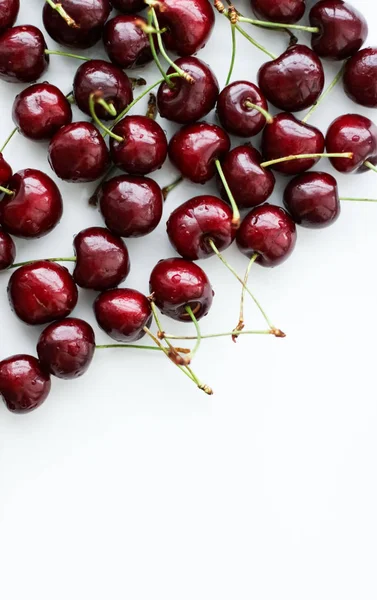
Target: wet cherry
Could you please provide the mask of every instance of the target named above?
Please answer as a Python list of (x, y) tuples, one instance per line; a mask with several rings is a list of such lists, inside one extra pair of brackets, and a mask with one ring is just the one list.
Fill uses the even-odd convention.
[(47, 46), (43, 34), (38, 28), (31, 25), (23, 25), (14, 27), (5, 31), (0, 37), (0, 79), (11, 83), (24, 82), (32, 82), (38, 79), (44, 72), (47, 68), (49, 63), (49, 57), (45, 52)]
[(377, 49), (369, 47), (361, 50), (347, 61), (343, 78), (343, 83), (345, 92), (353, 101), (366, 107), (377, 108)]
[(126, 14), (138, 12), (146, 8), (145, 0), (112, 0), (112, 4), (115, 9), (121, 12)]
[(355, 114), (348, 114), (339, 117), (332, 122), (327, 132), (326, 139), (326, 147), (328, 152), (353, 152), (353, 158), (334, 158), (330, 159), (332, 164), (336, 170), (345, 173), (359, 172), (359, 173), (368, 171), (368, 167), (364, 164), (367, 160), (373, 165), (377, 165), (377, 127), (371, 120), (361, 115)]
[(0, 0), (0, 33), (7, 29), (13, 26), (16, 20), (19, 10), (20, 4), (20, 0)]
[(136, 290), (127, 288), (117, 289), (102, 292), (97, 298), (94, 304), (94, 310), (97, 321), (99, 325), (110, 337), (119, 342), (124, 343), (134, 342), (145, 336), (144, 327), (149, 327), (152, 321), (152, 316), (150, 304), (146, 296)]
[(16, 248), (14, 243), (10, 235), (2, 229), (0, 229), (0, 271), (6, 270), (8, 268), (13, 264), (16, 256)]
[(255, 14), (259, 19), (269, 21), (280, 23), (291, 24), (295, 23), (303, 17), (305, 10), (305, 0), (251, 0), (251, 5)]
[(331, 225), (338, 217), (340, 213), (340, 203), (336, 179), (328, 173), (313, 171), (299, 175), (290, 181), (284, 192), (284, 205), (296, 223), (309, 228), (322, 228)]
[(133, 15), (125, 16), (115, 16), (107, 22), (103, 31), (103, 40), (105, 49), (111, 61), (119, 67), (125, 69), (141, 66), (153, 60), (153, 57), (150, 48), (148, 36), (137, 23), (143, 21), (146, 26), (147, 22), (142, 17)]
[(256, 109), (250, 106), (248, 103), (256, 105), (267, 111), (268, 107), (267, 103), (259, 88), (251, 82), (241, 80), (231, 83), (223, 89), (218, 98), (217, 105), (217, 115), (222, 126), (228, 133), (242, 137), (251, 137), (257, 135), (262, 130), (266, 123), (266, 118)]
[(2, 153), (0, 153), (0, 185), (2, 186), (6, 186), (8, 182), (12, 175), (12, 169), (11, 167), (4, 158)]
[(0, 362), (0, 392), (7, 407), (11, 412), (23, 414), (27, 413), (37, 408), (44, 402), (48, 395), (51, 387), (50, 376), (42, 368), (38, 360), (30, 355), (14, 355)]

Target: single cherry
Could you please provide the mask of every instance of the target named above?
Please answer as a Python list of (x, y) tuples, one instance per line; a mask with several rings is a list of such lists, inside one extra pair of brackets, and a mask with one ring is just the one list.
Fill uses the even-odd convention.
[(40, 363), (43, 369), (47, 372), (61, 379), (73, 379), (82, 376), (88, 369), (92, 361), (95, 350), (95, 336), (92, 327), (85, 321), (75, 318), (67, 318), (48, 325), (40, 335), (37, 346), (37, 351)]
[(38, 28), (31, 25), (14, 26), (2, 33), (0, 37), (0, 79), (11, 83), (18, 82), (32, 82), (38, 79), (44, 72), (47, 68), (49, 63), (49, 56), (44, 52), (47, 48), (43, 34)]
[(153, 295), (154, 301), (162, 313), (177, 321), (192, 322), (191, 318), (186, 310), (186, 306), (189, 306), (197, 320), (207, 315), (212, 303), (214, 294), (209, 279), (203, 270), (195, 263), (186, 260), (182, 258), (170, 258), (159, 261), (152, 271), (150, 278), (150, 291)]
[(267, 62), (259, 69), (258, 76), (259, 86), (264, 96), (276, 107), (288, 112), (297, 112), (312, 106), (318, 99), (322, 92), (325, 80), (323, 68), (321, 62), (313, 50), (303, 45), (295, 45), (290, 47), (276, 59)]
[(10, 235), (4, 230), (0, 229), (0, 271), (6, 270), (13, 265), (16, 255), (16, 248), (14, 243)]
[(295, 23), (303, 17), (305, 10), (305, 0), (251, 0), (251, 5), (254, 12), (259, 19), (269, 21), (280, 23), (291, 24)]
[(132, 175), (144, 175), (152, 172), (160, 168), (166, 160), (168, 148), (166, 136), (160, 125), (152, 119), (144, 116), (133, 116), (127, 116), (117, 123), (112, 132), (124, 139), (121, 141), (111, 138), (110, 142), (110, 152), (113, 163), (120, 169)]
[(139, 16), (135, 15), (129, 15), (125, 16), (121, 15), (110, 19), (106, 24), (103, 31), (103, 43), (108, 56), (114, 64), (123, 69), (127, 69), (141, 66), (153, 60), (153, 56), (150, 47), (148, 36), (143, 30), (138, 23), (143, 22), (147, 25), (146, 20)]
[(336, 179), (328, 173), (311, 171), (297, 176), (290, 181), (284, 192), (284, 203), (285, 207), (296, 223), (308, 228), (323, 228), (328, 226), (335, 222), (339, 216), (340, 212), (340, 203)]
[(251, 137), (257, 135), (264, 127), (266, 123), (266, 117), (258, 110), (251, 105), (257, 105), (267, 112), (268, 108), (267, 103), (259, 88), (252, 83), (243, 80), (231, 83), (223, 89), (218, 98), (217, 105), (217, 115), (222, 126), (228, 133), (242, 137)]
[(128, 250), (122, 239), (104, 228), (100, 227), (90, 227), (80, 232), (74, 239), (74, 246), (76, 257), (76, 264), (73, 275), (75, 281), (80, 287), (99, 291), (105, 290), (119, 285), (128, 276), (130, 269), (130, 264)]
[(341, 0), (321, 0), (314, 5), (310, 12), (309, 18), (311, 26), (319, 27), (319, 33), (313, 33), (311, 41), (312, 48), (319, 57), (335, 60), (343, 60), (355, 54), (360, 48), (366, 40), (368, 33), (368, 26), (366, 21), (362, 14), (350, 4)]
[(125, 288), (123, 289), (116, 289), (102, 292), (97, 298), (94, 304), (94, 310), (97, 321), (99, 325), (110, 337), (119, 342), (126, 343), (133, 342), (145, 336), (144, 327), (149, 327), (152, 320), (152, 316), (150, 304), (146, 296), (134, 289)]
[(155, 181), (146, 177), (124, 175), (116, 177), (106, 181), (99, 189), (98, 200), (101, 213), (109, 230), (122, 237), (140, 237), (151, 233), (157, 226), (161, 220), (163, 208), (163, 197), (161, 189)]
[(3, 186), (7, 185), (8, 182), (12, 175), (12, 169), (11, 167), (4, 158), (2, 153), (0, 153), (0, 185)]
[(47, 397), (51, 388), (50, 376), (42, 368), (38, 360), (32, 356), (26, 355), (14, 355), (0, 362), (0, 392), (7, 407), (11, 412), (18, 413), (28, 413), (41, 405)]
[(146, 8), (145, 0), (112, 0), (111, 2), (114, 8), (119, 11), (123, 13), (128, 14), (136, 13)]
[(54, 136), (50, 142), (48, 158), (50, 165), (58, 177), (66, 181), (77, 182), (89, 182), (94, 181), (103, 175), (108, 167), (109, 163), (109, 155), (107, 147), (103, 138), (95, 126), (87, 122), (76, 122), (62, 127)]
[(13, 120), (18, 129), (25, 137), (35, 140), (49, 140), (63, 126), (72, 122), (72, 113), (71, 106), (64, 94), (54, 85), (45, 82), (31, 85), (19, 93), (14, 100), (12, 111)]
[(43, 10), (43, 20), (44, 26), (49, 35), (57, 42), (65, 46), (80, 48), (88, 48), (94, 45), (101, 38), (102, 30), (109, 15), (111, 10), (111, 6), (109, 0), (60, 0), (61, 5), (69, 16), (74, 20), (76, 27), (68, 25), (64, 19), (49, 4), (45, 3)]
[(44, 324), (67, 317), (75, 307), (78, 299), (78, 291), (72, 276), (66, 268), (54, 262), (39, 260), (20, 267), (12, 274), (8, 286), (8, 293), (9, 301), (16, 314), (21, 320), (30, 325), (39, 325)]
[(348, 60), (346, 64), (343, 79), (344, 89), (348, 97), (360, 105), (372, 108), (377, 108), (377, 48), (373, 48), (369, 47), (361, 50)]
[(364, 163), (368, 162), (373, 165), (377, 165), (377, 127), (371, 120), (361, 115), (355, 114), (348, 114), (339, 117), (332, 122), (327, 132), (326, 139), (326, 145), (327, 151), (332, 153), (343, 152), (353, 152), (353, 158), (332, 158), (330, 160), (335, 169), (344, 173), (358, 172), (359, 173), (368, 171), (368, 166)]
[(63, 204), (60, 192), (53, 180), (47, 174), (35, 169), (25, 169), (14, 174), (8, 183), (8, 188), (13, 194), (4, 194), (0, 204), (0, 223), (4, 230), (13, 235), (24, 238), (38, 238), (47, 234), (55, 228), (61, 219), (63, 211)]
[(18, 15), (20, 4), (20, 0), (0, 0), (0, 32), (2, 32), (11, 27), (12, 27), (16, 20)]

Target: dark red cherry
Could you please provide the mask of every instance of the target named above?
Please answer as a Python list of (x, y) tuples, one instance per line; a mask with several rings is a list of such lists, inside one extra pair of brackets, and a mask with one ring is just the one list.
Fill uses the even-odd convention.
[(251, 5), (255, 14), (259, 19), (269, 21), (280, 23), (291, 24), (295, 23), (303, 17), (305, 10), (305, 0), (251, 0)]
[[(77, 106), (85, 113), (90, 116), (89, 98), (92, 93), (97, 93), (99, 98), (103, 98), (108, 104), (112, 104), (118, 114), (133, 101), (133, 95), (131, 83), (127, 75), (120, 69), (114, 65), (104, 60), (91, 60), (82, 64), (76, 72), (73, 83), (73, 93)], [(115, 118), (103, 107), (97, 103), (96, 106), (96, 115), (103, 120), (112, 120)]]
[[(275, 116), (271, 124), (267, 124), (263, 132), (262, 139), (262, 154), (265, 160), (267, 161), (291, 155), (324, 153), (325, 143), (324, 137), (320, 130), (314, 127), (296, 119), (294, 116), (287, 113), (281, 113)], [(274, 170), (287, 175), (293, 175), (301, 173), (313, 167), (320, 159), (318, 158), (301, 159), (279, 163), (272, 166)]]
[(12, 169), (10, 165), (8, 164), (4, 158), (2, 153), (0, 153), (0, 185), (2, 186), (6, 186), (8, 182), (12, 175)]
[(12, 412), (21, 414), (27, 413), (39, 407), (47, 397), (50, 391), (51, 386), (50, 377), (42, 368), (38, 360), (32, 356), (26, 355), (14, 355), (0, 362), (0, 392), (7, 407)]
[(55, 86), (45, 82), (31, 85), (19, 93), (14, 100), (12, 111), (13, 120), (19, 131), (26, 137), (35, 140), (49, 140), (63, 126), (72, 122), (72, 113), (71, 106), (64, 94)]
[(160, 168), (166, 160), (168, 148), (166, 136), (160, 125), (155, 121), (145, 116), (134, 116), (126, 117), (117, 123), (112, 132), (123, 138), (122, 142), (118, 141), (113, 138), (110, 139), (110, 152), (113, 163), (120, 169), (128, 173), (135, 175), (145, 175), (154, 171)]
[(135, 15), (129, 15), (127, 16), (117, 16), (109, 20), (106, 24), (103, 31), (103, 41), (105, 49), (111, 61), (119, 67), (125, 69), (141, 66), (153, 60), (153, 56), (150, 49), (148, 36), (138, 24), (141, 21), (147, 24), (146, 20), (139, 16)]
[(11, 195), (5, 193), (0, 203), (0, 223), (7, 232), (18, 237), (27, 238), (38, 238), (47, 234), (55, 228), (61, 219), (63, 211), (63, 204), (60, 192), (53, 180), (47, 174), (35, 169), (26, 169), (15, 173), (8, 183), (8, 189), (15, 192)]
[[(245, 208), (252, 208), (264, 202), (269, 198), (273, 191), (275, 186), (275, 178), (271, 169), (265, 169), (259, 165), (263, 162), (261, 154), (255, 148), (248, 144), (239, 146), (231, 150), (225, 157), (222, 162), (222, 167), (225, 177), (237, 204), (240, 209)], [(222, 196), (226, 201), (228, 197), (225, 191), (220, 178), (218, 178), (218, 186)]]
[(94, 304), (94, 310), (97, 321), (99, 325), (110, 337), (119, 342), (126, 343), (133, 342), (142, 338), (145, 334), (142, 328), (150, 326), (152, 319), (150, 304), (146, 296), (136, 290), (125, 288), (123, 289), (116, 289), (102, 292), (97, 298)]
[(366, 40), (368, 33), (368, 26), (366, 21), (362, 14), (349, 3), (338, 0), (321, 0), (314, 5), (310, 12), (309, 18), (311, 26), (319, 28), (319, 33), (312, 33), (311, 45), (316, 54), (321, 57), (333, 60), (343, 60), (355, 54), (360, 48)]
[(296, 223), (308, 228), (324, 228), (336, 221), (340, 213), (340, 204), (336, 179), (328, 173), (311, 171), (297, 176), (290, 181), (284, 192), (284, 205)]
[(206, 258), (214, 254), (208, 241), (212, 240), (220, 252), (225, 249), (233, 242), (236, 232), (232, 224), (232, 211), (226, 203), (215, 196), (204, 195), (195, 197), (183, 203), (172, 212), (167, 223), (167, 234), (172, 245), (181, 256), (188, 260), (194, 260)]
[(164, 43), (167, 49), (176, 53), (182, 56), (188, 56), (197, 53), (206, 43), (213, 29), (215, 20), (212, 6), (208, 0), (172, 0), (160, 0), (156, 5), (157, 14), (160, 27), (167, 27), (168, 31), (163, 36)]
[(11, 28), (2, 33), (0, 37), (0, 79), (11, 83), (18, 82), (32, 82), (38, 79), (44, 72), (47, 68), (49, 63), (49, 57), (45, 52), (47, 46), (43, 34), (38, 28), (31, 25), (23, 25)]
[[(219, 92), (218, 82), (214, 74), (208, 65), (195, 57), (180, 58), (176, 61), (176, 65), (185, 71), (194, 79), (194, 83), (190, 83), (182, 78), (177, 78), (172, 81), (174, 87), (169, 87), (166, 82), (162, 83), (159, 88), (157, 96), (157, 104), (159, 112), (161, 116), (175, 122), (182, 124), (192, 123), (201, 119), (209, 113), (214, 108)], [(174, 74), (174, 69), (170, 67), (167, 74)]]
[(18, 15), (19, 10), (20, 2), (19, 0), (0, 0), (0, 32), (12, 27), (15, 22)]
[(313, 50), (303, 45), (296, 45), (290, 47), (276, 59), (267, 62), (259, 69), (258, 78), (259, 86), (263, 94), (274, 106), (288, 112), (296, 112), (312, 106), (319, 98), (323, 89), (325, 80), (323, 68), (321, 62)]
[(74, 246), (76, 257), (76, 264), (73, 275), (75, 281), (80, 287), (99, 291), (105, 290), (119, 285), (127, 276), (130, 270), (130, 264), (128, 251), (126, 246), (121, 238), (113, 234), (107, 229), (100, 227), (92, 227), (81, 231), (74, 239)]
[(262, 130), (266, 123), (266, 119), (258, 110), (248, 106), (248, 102), (257, 105), (267, 111), (268, 107), (267, 103), (260, 90), (257, 86), (247, 81), (237, 81), (230, 84), (223, 89), (218, 98), (217, 105), (217, 115), (222, 126), (228, 133), (242, 137), (251, 137), (256, 135)]
[(44, 324), (67, 317), (75, 307), (78, 299), (78, 291), (72, 276), (66, 268), (56, 263), (40, 260), (18, 268), (11, 276), (8, 286), (8, 294), (10, 305), (21, 320), (30, 325), (39, 325)]
[(377, 48), (373, 48), (369, 47), (361, 50), (346, 62), (343, 78), (344, 89), (348, 97), (357, 103), (367, 107), (373, 108), (377, 108)]
[(186, 260), (182, 258), (170, 258), (159, 261), (152, 271), (150, 278), (150, 291), (153, 295), (154, 301), (162, 313), (176, 320), (180, 321), (191, 322), (191, 319), (184, 307), (189, 306), (194, 314), (197, 320), (207, 315), (212, 303), (214, 294), (209, 280), (205, 272), (195, 263)]
[(88, 369), (92, 361), (95, 350), (95, 336), (92, 327), (85, 321), (75, 318), (67, 318), (48, 325), (40, 335), (37, 346), (37, 352), (42, 368), (47, 372), (61, 379), (73, 379), (82, 376)]
[(60, 129), (50, 141), (48, 159), (51, 167), (58, 177), (66, 181), (75, 182), (89, 182), (94, 181), (103, 175), (108, 167), (109, 163), (109, 155), (107, 147), (102, 136), (95, 126), (88, 122), (75, 122)]
[(112, 0), (112, 4), (115, 9), (123, 13), (128, 14), (136, 13), (146, 8), (145, 0)]
[(256, 253), (258, 254), (257, 262), (262, 266), (267, 267), (273, 267), (283, 262), (290, 256), (294, 249), (297, 235), (295, 223), (285, 210), (277, 206), (269, 204), (265, 204), (255, 208), (249, 212), (242, 222), (237, 234), (236, 239), (238, 247), (243, 254), (250, 258)]
[(377, 166), (377, 127), (371, 120), (361, 115), (355, 114), (348, 114), (339, 117), (332, 122), (327, 132), (326, 139), (326, 148), (329, 153), (348, 152), (353, 152), (353, 158), (332, 158), (330, 160), (335, 169), (343, 173), (362, 172), (368, 171), (368, 167), (363, 164), (367, 161)]
[(109, 0), (60, 0), (60, 3), (67, 13), (75, 22), (78, 27), (69, 26), (61, 16), (49, 4), (45, 3), (43, 10), (43, 20), (44, 26), (49, 35), (57, 42), (64, 46), (80, 48), (88, 48), (94, 45), (101, 38), (102, 30), (109, 15), (111, 10), (111, 6)]
[(179, 130), (171, 139), (169, 145), (169, 157), (171, 161), (177, 168), (181, 172), (182, 176), (194, 182), (203, 184), (213, 178), (217, 172), (215, 162), (222, 159), (230, 149), (230, 140), (228, 135), (223, 129), (216, 125), (205, 123), (199, 123), (188, 125)]
[(107, 181), (102, 185), (98, 195), (98, 201), (101, 213), (109, 230), (122, 237), (140, 237), (148, 234), (154, 230), (161, 220), (163, 208), (163, 197), (161, 189), (155, 181), (147, 177), (131, 176), (118, 176)]
[(14, 243), (11, 237), (8, 233), (1, 229), (0, 230), (0, 271), (6, 270), (8, 268), (13, 265), (16, 255), (16, 248)]

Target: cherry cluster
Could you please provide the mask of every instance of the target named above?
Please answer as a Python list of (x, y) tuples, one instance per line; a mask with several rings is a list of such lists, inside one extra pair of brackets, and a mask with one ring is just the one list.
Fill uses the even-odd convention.
[[(368, 34), (367, 22), (353, 6), (341, 0), (320, 0), (309, 10), (309, 26), (296, 24), (305, 14), (305, 0), (249, 0), (256, 19), (242, 15), (230, 1), (190, 0), (45, 0), (43, 7), (43, 24), (52, 40), (74, 51), (91, 47), (102, 39), (109, 61), (99, 60), (68, 52), (48, 49), (43, 32), (33, 25), (15, 25), (20, 0), (0, 0), (0, 80), (30, 84), (14, 98), (12, 113), (15, 127), (0, 150), (0, 270), (14, 269), (8, 284), (9, 301), (17, 317), (29, 325), (47, 325), (37, 343), (37, 358), (20, 354), (0, 361), (0, 392), (9, 410), (23, 414), (41, 405), (50, 392), (50, 375), (70, 380), (86, 373), (96, 349), (118, 346), (153, 349), (163, 353), (204, 392), (212, 394), (211, 388), (199, 380), (190, 364), (203, 338), (229, 334), (235, 342), (242, 333), (262, 333), (285, 337), (271, 322), (247, 285), (253, 263), (272, 268), (290, 257), (296, 242), (296, 225), (313, 228), (327, 227), (339, 217), (341, 200), (357, 200), (339, 197), (337, 182), (330, 174), (311, 170), (322, 157), (328, 157), (336, 170), (345, 174), (377, 170), (377, 129), (373, 122), (360, 114), (339, 115), (325, 134), (308, 123), (310, 116), (340, 80), (346, 93), (356, 104), (377, 108), (377, 48), (362, 48)], [(2, 154), (15, 133), (32, 140), (48, 141), (48, 162), (59, 179), (71, 183), (100, 181), (90, 202), (98, 206), (106, 227), (89, 227), (74, 238), (74, 256), (17, 263), (14, 237), (35, 239), (50, 233), (60, 221), (64, 206), (58, 187), (47, 174), (32, 168), (14, 173)], [(131, 268), (125, 239), (150, 234), (162, 219), (164, 198), (184, 178), (202, 185), (216, 177), (220, 197), (205, 194), (189, 199), (175, 209), (167, 220), (167, 236), (179, 256), (158, 261), (150, 276), (150, 297), (133, 289), (121, 287)], [(214, 293), (206, 272), (194, 261), (216, 255), (242, 285), (239, 321), (233, 332), (202, 336), (199, 322), (210, 310)], [(215, 31), (215, 10), (229, 22), (233, 50), (226, 86), (221, 90), (211, 67), (195, 56)], [(242, 35), (269, 57), (259, 70), (257, 83), (232, 80), (237, 35)], [(72, 91), (66, 95), (51, 83), (35, 83), (46, 73), (51, 55), (61, 55), (82, 61), (74, 77)], [(117, 343), (98, 346), (90, 323), (70, 316), (78, 300), (78, 287), (100, 292), (93, 305), (97, 324)], [(249, 25), (288, 32), (289, 46), (280, 56), (273, 55), (248, 33)], [(267, 323), (266, 331), (244, 331), (243, 308), (246, 293), (256, 303)], [(134, 90), (147, 82), (128, 76), (124, 70), (136, 68), (154, 60), (161, 76), (135, 99)], [(164, 190), (147, 175), (161, 168), (168, 156), (179, 173), (179, 178)], [(244, 278), (239, 276), (221, 253), (233, 243), (250, 259)], [(194, 324), (196, 335), (179, 337), (165, 333), (158, 312), (178, 321)], [(292, 177), (284, 192), (284, 209), (267, 202), (275, 187), (275, 172)], [(322, 59), (341, 62), (339, 73), (325, 91)], [(155, 118), (156, 114), (182, 126), (169, 141)], [(150, 95), (147, 115), (129, 114), (141, 98)], [(296, 42), (295, 30), (311, 33), (311, 47)], [(72, 122), (72, 102), (87, 116), (82, 121)], [(178, 347), (173, 340), (195, 340), (194, 349)], [(202, 121), (215, 107), (219, 125)], [(260, 151), (247, 140), (262, 132)], [(134, 343), (147, 334), (154, 346), (139, 346)], [(232, 149), (230, 134), (246, 140)], [(293, 113), (307, 109), (307, 115), (300, 121)], [(73, 274), (64, 267), (61, 262), (74, 262)], [(281, 111), (273, 116), (269, 111), (268, 102)], [(153, 319), (157, 327), (156, 335), (150, 328)], [(112, 8), (121, 13), (109, 19)], [(126, 174), (113, 174), (117, 168)]]

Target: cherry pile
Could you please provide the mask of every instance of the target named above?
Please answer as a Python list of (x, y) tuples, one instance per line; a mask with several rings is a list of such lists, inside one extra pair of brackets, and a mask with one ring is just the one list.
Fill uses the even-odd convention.
[[(256, 333), (284, 337), (284, 333), (271, 322), (247, 284), (253, 263), (269, 268), (281, 264), (295, 249), (298, 225), (315, 229), (329, 226), (339, 217), (341, 200), (369, 200), (340, 197), (336, 179), (326, 172), (310, 170), (325, 156), (339, 173), (377, 172), (377, 127), (371, 120), (357, 113), (338, 116), (325, 134), (307, 122), (317, 107), (341, 80), (346, 94), (360, 106), (377, 107), (377, 48), (362, 48), (369, 34), (366, 21), (356, 8), (341, 0), (320, 0), (308, 11), (309, 25), (297, 24), (306, 11), (305, 0), (250, 0), (250, 15), (240, 14), (231, 2), (198, 0), (46, 0), (43, 4), (43, 24), (48, 35), (67, 50), (48, 50), (44, 32), (30, 24), (16, 24), (20, 0), (0, 0), (0, 80), (28, 85), (14, 98), (12, 114), (15, 127), (0, 150), (0, 271), (12, 270), (8, 284), (9, 303), (17, 317), (29, 326), (46, 325), (35, 347), (38, 358), (21, 353), (0, 361), (0, 392), (9, 410), (23, 414), (41, 405), (50, 392), (51, 375), (68, 380), (85, 374), (97, 349), (123, 346), (156, 350), (164, 354), (205, 393), (212, 394), (211, 387), (200, 381), (190, 366), (203, 338), (229, 335), (235, 342), (240, 335)], [(15, 173), (3, 154), (14, 135), (48, 143), (47, 161), (58, 178), (66, 182), (99, 182), (89, 202), (100, 210), (105, 226), (82, 229), (74, 239), (72, 256), (17, 263), (14, 238), (39, 238), (55, 230), (63, 214), (63, 202), (59, 189), (47, 173), (29, 167)], [(216, 180), (219, 196), (204, 194), (185, 200), (167, 218), (167, 235), (178, 256), (158, 261), (149, 276), (149, 296), (123, 286), (132, 266), (124, 238), (143, 237), (153, 232), (162, 220), (165, 196), (184, 179), (201, 184)], [(237, 326), (230, 332), (202, 336), (199, 321), (210, 311), (215, 292), (206, 273), (195, 261), (216, 255), (242, 286)], [(221, 90), (214, 71), (196, 55), (216, 32), (215, 11), (228, 21), (233, 50), (226, 85)], [(243, 36), (269, 58), (259, 69), (257, 81), (232, 81), (237, 35)], [(70, 316), (79, 299), (79, 287), (99, 292), (92, 308), (96, 323), (116, 344), (97, 345), (91, 324)], [(50, 61), (61, 54), (80, 61), (69, 92), (44, 81)], [(287, 33), (289, 46), (277, 57), (249, 34), (252, 25)], [(246, 295), (256, 304), (267, 324), (264, 331), (244, 330), (244, 304)], [(178, 172), (177, 180), (163, 190), (149, 175), (162, 167), (168, 157)], [(194, 324), (196, 335), (173, 336), (164, 332), (159, 313), (182, 323)], [(242, 278), (221, 254), (234, 242), (249, 262)], [(124, 70), (137, 69), (154, 60), (160, 77), (153, 83), (129, 76)], [(284, 208), (268, 203), (279, 175), (290, 176), (284, 192)], [(339, 61), (339, 73), (326, 90), (322, 60)], [(102, 40), (108, 61), (79, 55), (80, 49), (90, 48)], [(155, 115), (180, 125), (169, 141)], [(138, 100), (150, 94), (147, 114), (136, 114)], [(295, 31), (310, 33), (310, 46), (296, 42)], [(82, 120), (73, 122), (72, 103), (83, 112)], [(218, 125), (204, 121), (206, 116), (215, 109)], [(179, 340), (193, 340), (194, 348), (178, 347)], [(261, 133), (261, 147), (254, 147), (249, 140)], [(152, 346), (134, 344), (146, 335)], [(244, 140), (232, 147), (231, 134)], [(302, 120), (292, 114), (307, 109)], [(140, 85), (146, 87), (137, 98), (135, 91)], [(270, 114), (269, 103), (281, 112)], [(74, 263), (71, 271), (60, 263)]]

